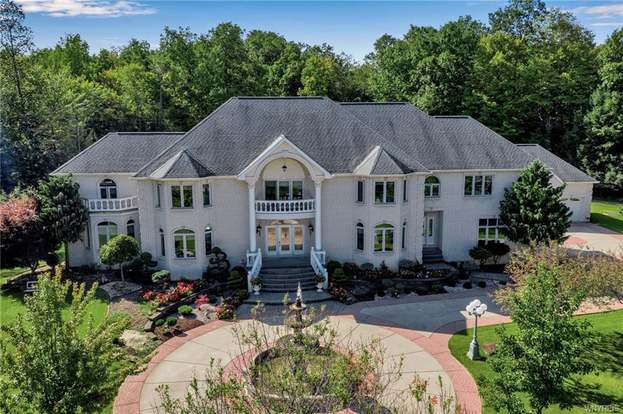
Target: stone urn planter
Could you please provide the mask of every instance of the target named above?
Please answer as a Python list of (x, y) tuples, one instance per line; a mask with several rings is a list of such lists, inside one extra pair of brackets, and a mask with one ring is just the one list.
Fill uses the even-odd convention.
[(262, 285), (253, 285), (253, 289), (254, 295), (258, 295), (260, 294), (261, 286)]

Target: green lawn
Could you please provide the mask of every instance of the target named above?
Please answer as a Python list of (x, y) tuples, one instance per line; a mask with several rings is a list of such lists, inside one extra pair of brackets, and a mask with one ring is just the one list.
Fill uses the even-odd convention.
[[(575, 378), (567, 384), (567, 388), (573, 397), (573, 407), (569, 410), (563, 410), (557, 405), (550, 406), (544, 413), (587, 413), (586, 404), (593, 404), (604, 405), (617, 404), (623, 409), (623, 310), (583, 316), (579, 316), (590, 321), (593, 329), (599, 339), (598, 344), (589, 357), (596, 362), (597, 372)], [(467, 358), (466, 354), (472, 334), (472, 328), (457, 333), (450, 338), (449, 347), (454, 357), (458, 359), (478, 382), (480, 378), (490, 375), (491, 371), (486, 361), (473, 361)], [(496, 331), (498, 325), (478, 328), (478, 338), (481, 345), (489, 343), (495, 343), (499, 340)], [(485, 404), (483, 408), (483, 414), (495, 414), (495, 410)], [(504, 325), (510, 332), (517, 329), (513, 323)]]
[(623, 234), (623, 201), (594, 200), (591, 205), (591, 222), (597, 223), (601, 226)]

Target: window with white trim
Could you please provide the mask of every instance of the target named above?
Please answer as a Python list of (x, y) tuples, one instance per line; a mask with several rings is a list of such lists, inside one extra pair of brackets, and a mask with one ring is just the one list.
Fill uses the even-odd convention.
[(492, 242), (504, 242), (507, 237), (507, 227), (503, 224), (499, 218), (479, 218), (478, 235), (478, 246), (482, 247)]
[(380, 224), (375, 227), (375, 233), (374, 252), (392, 252), (394, 243), (394, 227), (390, 224)]
[(107, 243), (107, 242), (118, 234), (117, 226), (114, 222), (110, 222), (106, 221), (107, 222), (101, 222), (97, 225), (99, 246), (100, 248)]
[(265, 183), (265, 200), (299, 200), (303, 199), (303, 180), (289, 180), (285, 181), (267, 180)]
[(129, 219), (126, 225), (126, 231), (127, 235), (131, 237), (136, 238), (135, 233), (135, 222), (133, 219)]
[(161, 184), (157, 184), (154, 186), (155, 196), (155, 201), (156, 199), (155, 207), (160, 208), (161, 206)]
[(161, 256), (165, 256), (166, 255), (165, 244), (165, 237), (164, 232), (161, 227), (159, 230), (160, 240), (160, 250)]
[(424, 188), (424, 193), (425, 198), (434, 198), (439, 197), (440, 193), (440, 180), (435, 176), (430, 176), (425, 179)]
[(395, 201), (395, 181), (375, 181), (375, 203), (379, 204), (394, 203)]
[(213, 246), (212, 241), (212, 230), (211, 226), (207, 225), (204, 231), (204, 239), (205, 255), (209, 255), (211, 251)]
[(407, 179), (403, 180), (403, 202), (407, 202), (408, 201), (407, 184)]
[(358, 203), (364, 203), (365, 191), (365, 181), (361, 180), (357, 180), (357, 185), (356, 192), (357, 190), (356, 201)]
[(364, 225), (361, 223), (357, 223), (356, 226), (356, 250), (363, 251), (365, 246), (365, 238)]
[(211, 205), (211, 201), (210, 184), (203, 184), (202, 188), (203, 190), (203, 206), (209, 206)]
[(492, 175), (474, 175), (472, 176), (464, 176), (464, 196), (477, 196), (492, 195)]
[(404, 221), (402, 225), (401, 240), (401, 248), (404, 249), (406, 248), (406, 244), (407, 228), (407, 223), (405, 222)]
[(172, 208), (193, 208), (193, 194), (192, 185), (172, 185), (171, 188)]
[(196, 254), (195, 235), (193, 231), (188, 229), (181, 229), (174, 232), (174, 240), (175, 258), (195, 258)]
[(101, 199), (117, 199), (117, 187), (115, 182), (111, 179), (105, 179), (100, 182), (99, 186), (100, 194)]

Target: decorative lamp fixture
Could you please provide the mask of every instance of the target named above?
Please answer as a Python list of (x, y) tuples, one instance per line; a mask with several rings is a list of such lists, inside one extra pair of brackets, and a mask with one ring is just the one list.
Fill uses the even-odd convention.
[(477, 328), (478, 318), (483, 316), (487, 310), (487, 304), (481, 303), (479, 299), (475, 299), (466, 306), (466, 310), (468, 314), (475, 317), (475, 322), (472, 340), (470, 344), (467, 356), (472, 360), (480, 359), (479, 350), (479, 346), (477, 340)]
[(314, 230), (314, 228), (312, 224), (310, 223), (308, 226), (308, 230), (311, 232), (315, 231)]
[(284, 163), (281, 168), (282, 168), (283, 173), (286, 174), (287, 172), (288, 167), (287, 166), (285, 162)]
[(256, 228), (256, 234), (260, 235), (259, 234), (261, 233), (262, 227), (261, 225), (257, 225)]

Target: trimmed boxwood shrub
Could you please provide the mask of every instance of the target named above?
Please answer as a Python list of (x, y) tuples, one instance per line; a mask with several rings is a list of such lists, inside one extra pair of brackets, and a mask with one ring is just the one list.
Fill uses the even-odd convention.
[(238, 297), (239, 302), (243, 302), (245, 300), (249, 298), (249, 292), (245, 289), (238, 289), (240, 290), (236, 290), (233, 294), (237, 299)]
[(342, 267), (341, 263), (337, 261), (333, 260), (330, 260), (326, 265), (329, 276), (332, 276), (335, 270), (339, 268), (341, 269)]
[(476, 246), (469, 250), (469, 256), (473, 259), (477, 261), (481, 267), (492, 255), (490, 251), (487, 248), (483, 247)]
[(467, 281), (463, 283), (463, 288), (467, 289), (471, 289), (472, 288), (472, 284), (471, 281)]
[(161, 270), (152, 274), (151, 278), (153, 283), (160, 285), (166, 286), (171, 280), (171, 276), (170, 271), (166, 270)]
[(336, 286), (342, 286), (347, 283), (347, 278), (345, 274), (343, 268), (339, 267), (333, 270), (335, 271), (331, 274), (330, 279), (331, 283)]
[(188, 305), (183, 305), (179, 307), (178, 308), (178, 313), (179, 313), (183, 315), (187, 315), (191, 314), (193, 309), (192, 306)]
[(486, 284), (487, 285), (485, 281), (480, 281), (477, 283), (478, 287), (482, 288), (486, 288)]
[(445, 289), (441, 285), (437, 284), (435, 284), (431, 286), (430, 290), (432, 294), (435, 294), (446, 293)]
[(158, 319), (154, 322), (155, 326), (159, 327), (157, 326), (162, 326), (165, 322), (165, 320), (163, 319)]
[(227, 280), (227, 282), (228, 288), (233, 289), (242, 289), (244, 281), (241, 274), (239, 272), (235, 271), (231, 271)]
[(177, 318), (174, 316), (170, 316), (166, 318), (166, 324), (169, 326), (174, 326), (177, 322)]

